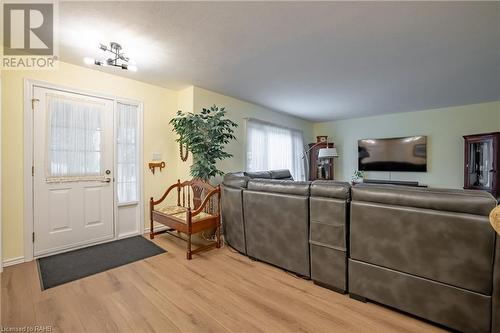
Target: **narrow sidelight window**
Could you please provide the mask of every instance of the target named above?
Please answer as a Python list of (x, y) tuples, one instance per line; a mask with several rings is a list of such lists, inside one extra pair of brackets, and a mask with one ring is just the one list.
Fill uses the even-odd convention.
[(138, 106), (119, 102), (117, 104), (117, 198), (119, 204), (138, 202)]

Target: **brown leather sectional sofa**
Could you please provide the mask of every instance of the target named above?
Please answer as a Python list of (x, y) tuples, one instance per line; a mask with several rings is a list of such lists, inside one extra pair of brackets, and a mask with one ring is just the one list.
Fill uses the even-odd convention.
[(346, 183), (328, 181), (294, 182), (286, 171), (275, 171), (262, 174), (228, 174), (224, 179), (222, 190), (222, 212), (226, 243), (251, 257), (312, 279), (316, 283), (341, 292), (349, 292), (352, 297), (362, 300), (368, 299), (406, 312), (458, 331), (500, 333), (500, 240), (488, 223), (488, 214), (496, 205), (494, 198), (486, 192), (415, 188), (385, 185), (359, 185), (352, 188)]

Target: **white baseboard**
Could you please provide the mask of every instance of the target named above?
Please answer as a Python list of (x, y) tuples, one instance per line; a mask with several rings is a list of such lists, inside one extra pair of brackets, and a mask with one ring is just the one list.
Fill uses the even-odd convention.
[(25, 262), (25, 260), (24, 256), (19, 256), (21, 257), (18, 257), (7, 259), (3, 261), (3, 267), (6, 267), (23, 263)]
[(119, 235), (118, 236), (116, 239), (116, 240), (128, 238), (135, 236), (141, 235), (142, 234), (138, 231), (134, 231), (132, 232), (131, 232)]
[[(153, 229), (154, 231), (154, 232), (166, 230), (167, 228), (166, 226), (162, 225), (155, 225)], [(149, 234), (150, 232), (150, 227), (145, 227), (144, 231), (145, 235), (146, 233)]]

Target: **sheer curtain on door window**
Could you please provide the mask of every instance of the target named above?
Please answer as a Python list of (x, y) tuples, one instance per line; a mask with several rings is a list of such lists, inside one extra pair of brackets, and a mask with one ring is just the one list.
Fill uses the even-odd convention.
[(48, 94), (47, 99), (48, 106), (47, 137), (47, 181), (62, 181), (91, 180), (100, 179), (103, 175), (102, 155), (103, 151), (103, 114), (106, 105), (95, 101), (52, 94)]
[(259, 171), (281, 169), (289, 169), (292, 175), (295, 180), (305, 180), (304, 161), (302, 158), (303, 146), (303, 138), (302, 131), (279, 126), (253, 119), (247, 119), (247, 171)]
[(130, 203), (138, 201), (138, 137), (138, 106), (118, 102), (117, 105), (117, 195), (118, 203)]

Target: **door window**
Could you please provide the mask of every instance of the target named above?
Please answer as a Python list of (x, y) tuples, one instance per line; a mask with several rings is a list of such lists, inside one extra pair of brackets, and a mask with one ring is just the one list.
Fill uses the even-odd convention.
[(95, 179), (103, 176), (103, 116), (105, 109), (105, 104), (94, 101), (53, 94), (47, 94), (48, 117), (47, 126), (47, 176), (48, 180), (74, 180)]

